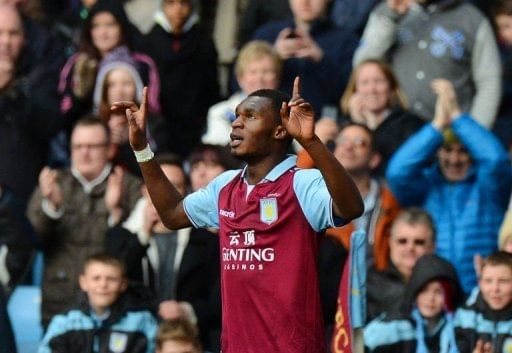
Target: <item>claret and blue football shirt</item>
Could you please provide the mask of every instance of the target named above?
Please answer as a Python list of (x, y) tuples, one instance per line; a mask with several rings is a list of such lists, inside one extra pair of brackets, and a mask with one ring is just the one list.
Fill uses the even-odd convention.
[(333, 219), (332, 200), (320, 172), (315, 169), (302, 170), (295, 167), (296, 157), (290, 156), (279, 164), (257, 185), (248, 185), (244, 177), (245, 170), (228, 171), (220, 175), (205, 188), (187, 196), (183, 203), (185, 211), (195, 227), (219, 227), (221, 259), (221, 282), (223, 323), (221, 347), (223, 353), (281, 352), (300, 353), (321, 353), (325, 351), (325, 340), (317, 276), (316, 262), (320, 231), (328, 227), (339, 226)]

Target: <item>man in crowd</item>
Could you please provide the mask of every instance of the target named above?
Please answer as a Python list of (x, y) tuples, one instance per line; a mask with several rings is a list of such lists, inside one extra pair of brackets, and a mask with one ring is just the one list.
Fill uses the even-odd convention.
[(101, 119), (94, 117), (85, 117), (78, 121), (71, 134), (71, 167), (64, 170), (55, 170), (45, 167), (40, 174), (38, 187), (30, 200), (28, 214), (31, 222), (42, 241), (44, 254), (44, 276), (42, 290), (42, 322), (46, 326), (55, 314), (69, 309), (79, 293), (78, 278), (85, 260), (89, 255), (105, 250), (105, 236), (109, 223), (114, 224), (123, 219), (133, 207), (140, 194), (140, 182), (134, 177), (122, 171), (119, 167), (113, 168), (109, 160), (112, 150), (109, 140), (109, 129)]

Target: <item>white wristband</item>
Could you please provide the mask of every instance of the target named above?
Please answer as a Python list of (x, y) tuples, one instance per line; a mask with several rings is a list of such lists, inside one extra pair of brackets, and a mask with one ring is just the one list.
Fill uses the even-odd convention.
[(142, 163), (150, 161), (154, 156), (154, 154), (150, 147), (149, 143), (143, 150), (137, 151), (133, 151), (135, 155), (136, 159), (138, 163)]

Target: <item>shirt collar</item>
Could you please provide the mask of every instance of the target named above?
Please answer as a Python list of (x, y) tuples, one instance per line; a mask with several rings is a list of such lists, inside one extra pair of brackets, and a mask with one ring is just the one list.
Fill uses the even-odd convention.
[[(274, 182), (282, 175), (291, 168), (296, 166), (297, 157), (294, 155), (288, 155), (286, 159), (285, 159), (274, 167), (260, 182), (260, 183), (268, 181)], [(245, 166), (241, 173), (241, 177), (245, 179), (246, 174), (247, 170), (247, 166)]]
[(112, 163), (108, 163), (101, 172), (94, 180), (88, 181), (79, 171), (72, 167), (71, 168), (71, 172), (74, 177), (79, 181), (83, 188), (86, 194), (90, 194), (93, 188), (98, 185), (102, 183), (109, 175), (112, 168)]
[[(173, 32), (172, 24), (168, 20), (162, 9), (157, 10), (154, 16), (154, 21), (162, 27), (166, 32), (171, 33)], [(194, 9), (193, 11), (183, 26), (182, 33), (188, 32), (192, 27), (194, 25), (199, 22), (199, 15)]]

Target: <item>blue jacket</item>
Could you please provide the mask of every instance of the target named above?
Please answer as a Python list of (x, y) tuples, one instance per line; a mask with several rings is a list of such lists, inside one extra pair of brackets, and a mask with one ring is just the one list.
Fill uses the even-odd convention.
[[(414, 353), (418, 352), (418, 330), (417, 323), (412, 317), (400, 316), (396, 314), (384, 315), (371, 321), (364, 329), (364, 335), (365, 351), (369, 353)], [(453, 352), (455, 344), (451, 345), (450, 338), (453, 334), (453, 326), (451, 320), (445, 315), (429, 335), (425, 333), (425, 337), (424, 341), (429, 352), (434, 353), (448, 353)]]
[(436, 252), (453, 263), (457, 271), (466, 294), (476, 285), (476, 277), (473, 266), (473, 256), (478, 253), (485, 257), (497, 249), (497, 236), (508, 202), (512, 180), (512, 172), (508, 154), (494, 135), (474, 121), (469, 115), (465, 114), (453, 122), (452, 129), (471, 156), (473, 163), (464, 180), (455, 183), (449, 182), (442, 175), (437, 163), (432, 164), (432, 160), (443, 141), (442, 134), (429, 124), (410, 137), (397, 151), (388, 165), (386, 176), (392, 191), (400, 203), (405, 206), (421, 206), (432, 215), (437, 231)]

